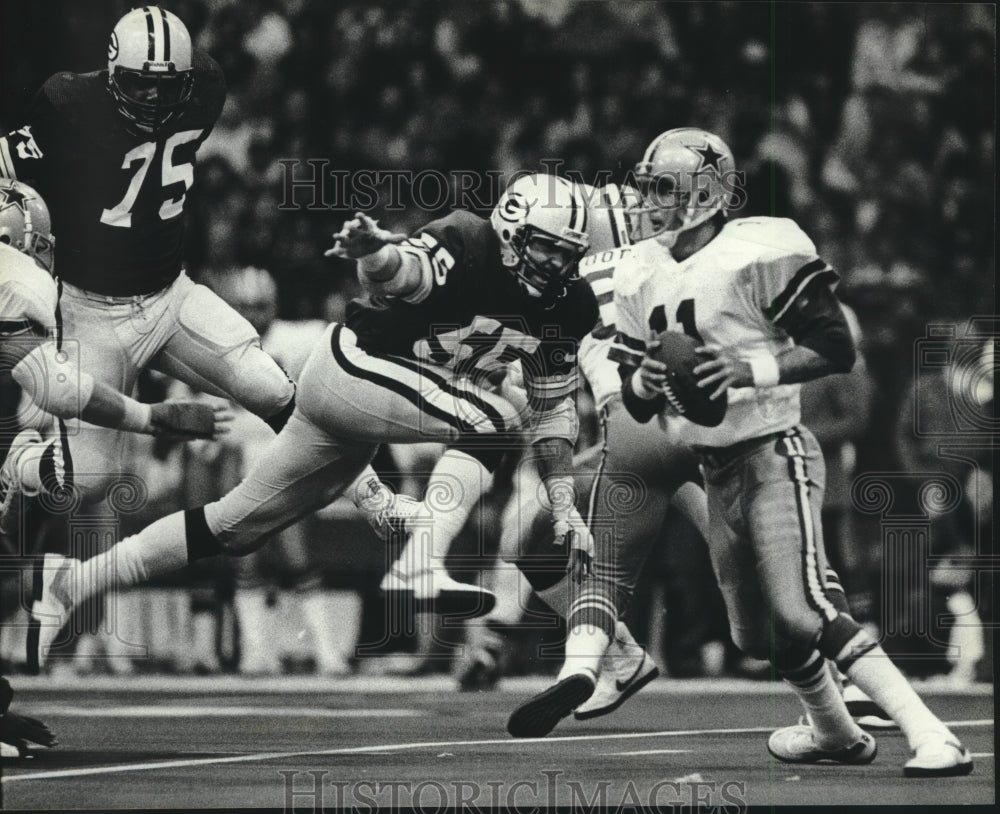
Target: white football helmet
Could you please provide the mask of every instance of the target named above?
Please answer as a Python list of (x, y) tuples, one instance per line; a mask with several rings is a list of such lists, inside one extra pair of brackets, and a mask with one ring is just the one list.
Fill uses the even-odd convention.
[(587, 229), (588, 210), (586, 197), (578, 186), (569, 180), (553, 175), (534, 173), (516, 179), (502, 195), (491, 216), (491, 223), (500, 243), (502, 264), (515, 274), (522, 287), (529, 296), (542, 299), (547, 308), (566, 294), (567, 285), (579, 278), (578, 263), (589, 248)]
[(34, 259), (37, 264), (49, 273), (53, 273), (55, 240), (51, 233), (51, 220), (47, 206), (37, 191), (25, 183), (3, 178), (0, 182), (0, 242), (9, 245)]
[(184, 24), (172, 13), (155, 6), (142, 6), (127, 13), (116, 24), (111, 34), (108, 49), (108, 76), (109, 88), (117, 103), (119, 111), (136, 127), (146, 133), (154, 132), (179, 113), (190, 97), (193, 83), (192, 48), (190, 36)]
[(634, 170), (634, 181), (641, 199), (627, 210), (630, 235), (634, 242), (654, 237), (667, 248), (672, 248), (681, 233), (700, 225), (715, 215), (735, 205), (735, 196), (739, 183), (731, 150), (718, 136), (697, 128), (678, 128), (661, 133), (649, 146)]

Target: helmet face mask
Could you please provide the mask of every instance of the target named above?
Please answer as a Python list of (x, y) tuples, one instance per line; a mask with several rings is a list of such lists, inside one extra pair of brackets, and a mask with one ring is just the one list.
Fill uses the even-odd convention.
[(22, 182), (7, 180), (0, 182), (0, 243), (9, 245), (34, 259), (37, 265), (51, 274), (54, 268), (54, 250), (55, 240), (51, 233), (51, 219), (45, 202), (35, 190)]
[(585, 197), (571, 182), (556, 176), (533, 174), (516, 180), (502, 196), (491, 217), (491, 223), (500, 241), (502, 264), (513, 273), (527, 295), (540, 300), (545, 307), (551, 307), (566, 294), (567, 286), (579, 279), (578, 263), (590, 247), (586, 230), (587, 211)]
[(185, 26), (176, 16), (159, 8), (150, 6), (134, 9), (119, 20), (111, 35), (108, 51), (108, 86), (121, 114), (127, 119), (131, 127), (147, 134), (154, 133), (179, 114), (190, 98), (193, 85), (192, 53), (190, 37)]
[(681, 128), (661, 134), (648, 147), (643, 160), (633, 169), (638, 199), (625, 210), (632, 242), (654, 238), (668, 249), (673, 247), (681, 233), (699, 226), (732, 206), (736, 179), (734, 159), (727, 145), (715, 135), (695, 128)]

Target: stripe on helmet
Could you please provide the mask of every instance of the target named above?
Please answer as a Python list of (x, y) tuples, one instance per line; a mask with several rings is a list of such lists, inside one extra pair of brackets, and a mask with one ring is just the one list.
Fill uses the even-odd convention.
[(161, 7), (160, 12), (162, 18), (163, 34), (163, 61), (170, 62), (170, 28), (169, 21), (164, 10)]
[(155, 24), (151, 10), (147, 7), (142, 7), (145, 14), (147, 29), (147, 61), (150, 62), (156, 61), (155, 50), (156, 37), (155, 30)]

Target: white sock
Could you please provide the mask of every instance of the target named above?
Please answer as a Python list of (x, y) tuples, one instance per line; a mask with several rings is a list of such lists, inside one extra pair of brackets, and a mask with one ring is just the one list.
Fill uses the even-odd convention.
[[(876, 703), (883, 708), (900, 727), (906, 737), (911, 749), (915, 748), (928, 738), (951, 733), (942, 721), (929, 710), (881, 647), (877, 645), (858, 659), (846, 670), (847, 676)], [(845, 650), (863, 643), (856, 636)], [(865, 638), (871, 642), (866, 633), (861, 633)]]
[(481, 462), (466, 453), (456, 450), (448, 450), (436, 464), (427, 486), (421, 508), (406, 524), (410, 531), (406, 545), (397, 561), (406, 573), (416, 573), (429, 567), (442, 568), (452, 542), (457, 537), (480, 498), (490, 485), (491, 475)]
[(98, 556), (84, 562), (74, 561), (70, 582), (76, 604), (91, 596), (115, 588), (126, 588), (146, 581), (154, 576), (176, 570), (188, 564), (188, 560), (184, 512), (176, 512), (151, 524), (135, 535), (126, 538)]
[(601, 660), (610, 643), (610, 637), (601, 629), (595, 625), (583, 624), (575, 627), (568, 632), (565, 648), (565, 661), (556, 680), (561, 680), (571, 675), (587, 670), (591, 671), (595, 676), (599, 673)]
[[(785, 679), (795, 692), (806, 711), (812, 723), (816, 742), (822, 748), (838, 748), (851, 743), (857, 738), (858, 728), (848, 712), (840, 690), (839, 684), (835, 679), (833, 673), (824, 660), (819, 674), (812, 680), (801, 683)], [(816, 657), (821, 658), (817, 652)]]

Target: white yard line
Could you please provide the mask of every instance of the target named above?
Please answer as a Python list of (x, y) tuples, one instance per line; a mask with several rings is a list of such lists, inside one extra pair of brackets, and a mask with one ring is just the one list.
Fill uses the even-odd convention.
[(32, 714), (40, 716), (55, 716), (85, 718), (122, 718), (227, 717), (257, 717), (261, 716), (301, 718), (365, 718), (418, 717), (428, 715), (427, 711), (412, 709), (380, 708), (362, 709), (336, 709), (309, 707), (233, 706), (187, 705), (183, 706), (165, 705), (141, 705), (118, 707), (96, 707), (82, 708), (77, 705), (52, 704), (48, 705), (32, 706)]
[[(468, 746), (493, 746), (497, 745), (520, 746), (527, 744), (550, 744), (556, 742), (638, 739), (644, 738), (740, 734), (760, 734), (773, 731), (773, 727), (737, 728), (602, 734), (524, 739), (507, 738), (482, 740), (398, 743), (334, 749), (287, 752), (268, 752), (213, 758), (202, 758), (127, 764), (27, 773), (3, 776), (2, 783), (134, 772), (224, 764), (249, 763), (305, 757), (329, 756), (343, 754), (389, 753), (414, 749)], [(993, 726), (993, 719), (945, 722), (951, 727)]]

